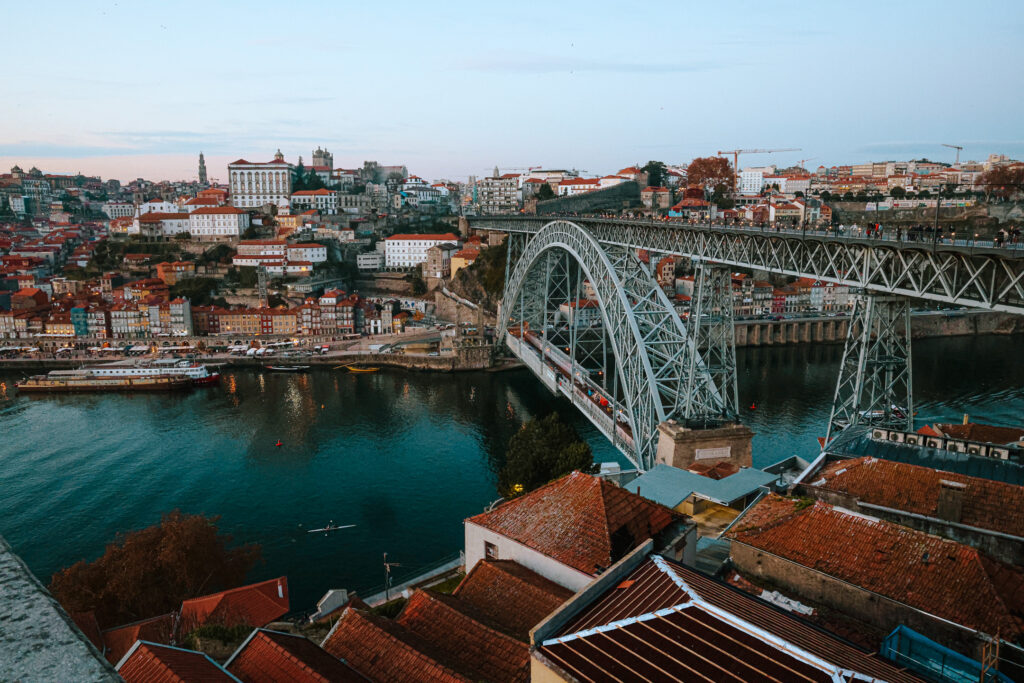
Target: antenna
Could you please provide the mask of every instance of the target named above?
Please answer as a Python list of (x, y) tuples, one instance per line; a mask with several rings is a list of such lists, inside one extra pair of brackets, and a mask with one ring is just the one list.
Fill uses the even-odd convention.
[(383, 562), (385, 570), (385, 602), (389, 602), (390, 593), (389, 593), (392, 582), (391, 568), (402, 566), (401, 563), (389, 562), (387, 558), (387, 552), (383, 553), (384, 562)]

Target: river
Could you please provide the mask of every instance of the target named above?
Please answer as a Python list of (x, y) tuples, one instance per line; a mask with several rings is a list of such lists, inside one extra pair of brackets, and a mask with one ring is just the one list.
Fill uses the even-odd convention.
[[(221, 516), (220, 528), (240, 542), (260, 542), (265, 561), (253, 570), (253, 580), (288, 575), (294, 610), (308, 610), (329, 587), (368, 589), (383, 582), (382, 552), (403, 565), (395, 576), (457, 552), (463, 542), (461, 521), (495, 499), (494, 473), (505, 445), (523, 418), (559, 409), (592, 444), (597, 461), (622, 459), (568, 403), (549, 394), (526, 370), (499, 373), (433, 374), (385, 370), (370, 375), (320, 369), (305, 375), (262, 374), (246, 370), (227, 373), (219, 387), (178, 395), (90, 395), (0, 398), (0, 531), (45, 584), (54, 570), (80, 559), (94, 559), (117, 533), (157, 523), (161, 513), (173, 509)], [(842, 346), (739, 348), (739, 390), (744, 420), (755, 432), (754, 465), (763, 466), (793, 454), (812, 456), (827, 419)], [(966, 411), (977, 421), (1014, 425), (1024, 422), (1024, 340), (1018, 337), (920, 339), (914, 343), (914, 386), (919, 422), (958, 421)], [(305, 533), (330, 521), (357, 526), (328, 536)], [(0, 375), (8, 388), (15, 376)], [(516, 416), (506, 415), (511, 402)]]

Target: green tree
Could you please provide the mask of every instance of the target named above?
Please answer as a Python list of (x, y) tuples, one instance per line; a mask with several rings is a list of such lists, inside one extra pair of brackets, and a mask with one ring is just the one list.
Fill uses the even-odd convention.
[(899, 200), (905, 198), (907, 194), (905, 189), (901, 186), (894, 186), (890, 191), (890, 196), (895, 199)]
[(255, 267), (242, 266), (238, 268), (238, 282), (240, 287), (247, 288), (252, 288), (257, 286), (258, 282), (258, 275)]
[(306, 184), (307, 174), (303, 163), (301, 161), (293, 168), (292, 175), (292, 192), (302, 191), (307, 189)]
[(552, 199), (556, 197), (556, 195), (549, 183), (543, 183), (539, 189), (536, 194), (536, 198), (540, 201)]
[(533, 490), (549, 482), (575, 470), (592, 473), (597, 471), (589, 445), (581, 439), (574, 428), (561, 420), (557, 412), (540, 419), (530, 419), (510, 440), (504, 465), (498, 475), (498, 491), (507, 499)]
[(107, 546), (104, 555), (93, 562), (81, 561), (54, 574), (48, 589), (68, 612), (94, 612), (101, 627), (106, 628), (174, 611), (186, 599), (240, 585), (261, 556), (260, 546), (253, 544), (231, 548), (232, 536), (218, 533), (217, 524), (219, 518), (184, 514), (177, 510), (164, 515), (159, 524), (120, 536)]
[(832, 196), (831, 192), (827, 191), (822, 191), (819, 196), (821, 200), (827, 202), (831, 200)]
[(855, 196), (853, 192), (848, 190), (843, 196), (843, 201), (851, 202), (855, 200)]
[(666, 173), (666, 166), (663, 162), (651, 160), (640, 169), (648, 174), (648, 185), (656, 187), (664, 184)]
[(406, 278), (411, 284), (411, 292), (413, 296), (419, 296), (426, 293), (427, 289), (426, 283), (419, 269), (417, 268), (412, 271)]
[(258, 226), (250, 225), (241, 235), (242, 239), (248, 240), (258, 238), (260, 233)]
[(217, 289), (218, 285), (218, 281), (212, 278), (200, 277), (194, 277), (177, 281), (174, 285), (170, 287), (170, 293), (172, 297), (180, 297), (188, 299), (192, 305), (208, 305)]

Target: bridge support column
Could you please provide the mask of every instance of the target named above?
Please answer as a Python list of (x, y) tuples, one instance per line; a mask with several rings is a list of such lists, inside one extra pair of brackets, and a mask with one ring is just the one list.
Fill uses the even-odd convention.
[(826, 438), (827, 444), (848, 426), (864, 424), (908, 431), (913, 430), (913, 409), (909, 302), (905, 298), (879, 295), (862, 295), (857, 298), (850, 320)]
[[(736, 337), (733, 309), (731, 274), (727, 268), (699, 263), (695, 275), (695, 286), (688, 328), (697, 352), (691, 356), (687, 377), (687, 389), (684, 395), (685, 404), (683, 414), (686, 420), (720, 419), (735, 420), (739, 414), (736, 363)], [(694, 400), (700, 393), (696, 383), (706, 381), (705, 376), (697, 365), (703, 360), (705, 372), (710, 375), (722, 399), (721, 414), (707, 415), (700, 412), (707, 407), (697, 405)]]

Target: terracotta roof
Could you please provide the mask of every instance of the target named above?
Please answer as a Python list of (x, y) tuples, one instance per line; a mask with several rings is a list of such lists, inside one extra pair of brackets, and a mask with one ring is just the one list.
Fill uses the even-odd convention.
[(201, 683), (225, 681), (231, 682), (237, 680), (206, 655), (202, 653), (144, 641), (139, 641), (117, 667), (117, 671), (127, 683)]
[(333, 194), (332, 191), (325, 189), (321, 188), (316, 190), (305, 190), (293, 192), (291, 196), (324, 196), (328, 195)]
[(397, 234), (387, 237), (386, 240), (421, 240), (454, 241), (458, 241), (458, 237), (451, 233), (446, 233), (444, 234)]
[(323, 649), (346, 662), (358, 671), (376, 681), (393, 681), (397, 683), (412, 683), (422, 681), (434, 681), (438, 683), (472, 683), (475, 679), (455, 671), (441, 662), (443, 655), (434, 651), (433, 646), (390, 620), (350, 607), (345, 611), (322, 643)]
[(443, 654), (444, 661), (457, 670), (473, 676), (476, 680), (503, 681), (527, 681), (529, 653), (527, 644), (497, 630), (469, 613), (472, 607), (453, 597), (425, 590), (415, 590), (395, 622), (433, 645), (436, 651)]
[(1001, 633), (1006, 640), (1015, 640), (1024, 630), (1024, 570), (999, 563), (968, 546), (819, 502), (799, 510), (797, 500), (773, 494), (764, 498), (749, 511), (729, 534), (733, 540), (789, 560), (950, 621), (988, 633)]
[[(102, 634), (97, 620), (93, 611), (86, 612), (73, 612), (69, 615), (82, 632), (95, 647), (102, 653), (104, 649), (104, 646)], [(67, 314), (68, 318), (71, 315)]]
[(948, 437), (973, 441), (1003, 445), (1015, 443), (1024, 439), (1024, 429), (1008, 427), (1003, 427), (974, 423), (965, 424), (936, 424), (935, 427)]
[(936, 518), (941, 481), (950, 481), (965, 485), (963, 491), (961, 524), (1000, 532), (1024, 538), (1024, 487), (1001, 482), (937, 470), (927, 467), (868, 457), (849, 460), (840, 460), (827, 464), (815, 477), (812, 486), (851, 495), (861, 501)]
[[(689, 613), (689, 628), (677, 630), (668, 627), (672, 619), (683, 621), (678, 614), (669, 614), (671, 608), (697, 600), (732, 617), (721, 621), (716, 633), (705, 641), (711, 646), (704, 652), (710, 661), (701, 669), (705, 672), (724, 665), (738, 673), (715, 677), (715, 680), (760, 680), (742, 665), (731, 663), (737, 649), (749, 664), (773, 666), (762, 659), (765, 655), (777, 662), (790, 662), (789, 655), (780, 649), (750, 650), (736, 643), (749, 643), (744, 636), (759, 629), (822, 660), (829, 665), (893, 683), (912, 683), (920, 679), (880, 658), (877, 654), (865, 651), (826, 633), (795, 616), (691, 569), (659, 557), (645, 561), (587, 605), (540, 649), (540, 653), (572, 660), (573, 654), (567, 647), (563, 653), (552, 643), (555, 639), (616, 623), (624, 625), (643, 615), (652, 615), (642, 622), (650, 626), (621, 661), (653, 655), (652, 649), (698, 651), (704, 631), (699, 625), (709, 623), (698, 613)], [(622, 638), (616, 633), (621, 627), (601, 628), (614, 642)], [(611, 652), (602, 646), (593, 661), (600, 662)], [(801, 680), (791, 671), (776, 680)], [(814, 681), (818, 674), (805, 671)]]
[(297, 683), (341, 683), (367, 681), (365, 677), (303, 636), (257, 628), (224, 665), (226, 670), (246, 683), (275, 683), (287, 681)]
[(226, 625), (243, 624), (256, 627), (263, 626), (286, 614), (289, 610), (287, 578), (282, 576), (277, 578), (205, 596), (183, 601), (180, 612), (182, 624), (185, 632), (208, 622), (221, 623)]
[(603, 479), (577, 471), (500, 506), (494, 510), (471, 517), (466, 521), (489, 529), (518, 542), (579, 571), (592, 575), (610, 566), (636, 546), (659, 533), (681, 516), (671, 510), (627, 491)]
[(534, 572), (513, 561), (484, 559), (478, 562), (471, 570), (452, 594), (461, 601), (470, 604), (479, 613), (511, 635), (524, 641), (528, 639), (529, 631), (572, 596), (573, 592)]
[(102, 632), (103, 643), (107, 649), (106, 658), (113, 664), (119, 662), (137, 640), (168, 644), (172, 641), (174, 633), (174, 614), (167, 614), (106, 630)]
[(236, 215), (248, 213), (246, 211), (230, 206), (212, 206), (199, 208), (187, 215), (209, 215), (232, 214)]

